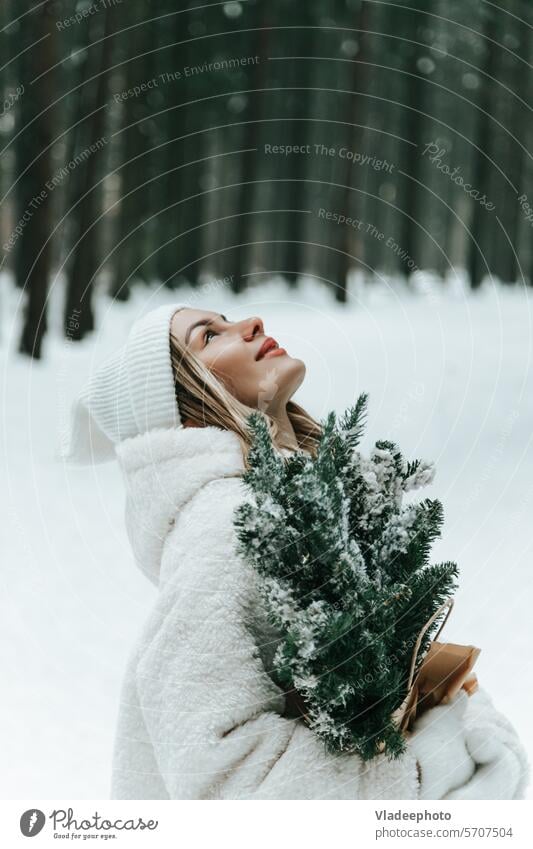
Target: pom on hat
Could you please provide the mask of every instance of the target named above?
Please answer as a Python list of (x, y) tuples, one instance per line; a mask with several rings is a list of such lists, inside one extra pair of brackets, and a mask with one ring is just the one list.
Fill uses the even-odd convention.
[(134, 323), (124, 346), (101, 365), (85, 386), (72, 406), (71, 417), (70, 443), (63, 455), (68, 462), (84, 464), (104, 462), (115, 458), (115, 445), (123, 440), (156, 428), (178, 427), (181, 423), (176, 397), (170, 353), (170, 324), (174, 313), (184, 305), (178, 304), (167, 304), (149, 312)]

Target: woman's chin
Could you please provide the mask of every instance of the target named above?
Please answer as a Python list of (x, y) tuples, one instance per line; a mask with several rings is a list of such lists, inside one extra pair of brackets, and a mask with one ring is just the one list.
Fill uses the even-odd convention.
[(302, 377), (302, 381), (305, 376), (306, 372), (306, 366), (304, 361), (298, 358), (293, 358), (291, 357), (292, 362), (296, 364), (296, 368), (300, 371)]
[(260, 361), (261, 373), (259, 380), (259, 390), (263, 392), (268, 390), (272, 393), (273, 389), (278, 396), (279, 392), (287, 399), (298, 389), (305, 377), (306, 367), (303, 360), (293, 357), (285, 352), (269, 357), (265, 357)]
[(306, 367), (303, 360), (287, 355), (279, 358), (280, 367), (282, 365), (282, 372), (284, 381), (291, 386), (291, 392), (295, 392), (304, 380), (306, 372)]

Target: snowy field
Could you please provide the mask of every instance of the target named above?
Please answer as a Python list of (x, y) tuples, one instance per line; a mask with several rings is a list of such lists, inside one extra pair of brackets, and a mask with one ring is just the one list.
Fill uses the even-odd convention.
[[(531, 598), (532, 594), (533, 437), (532, 292), (490, 285), (474, 296), (456, 279), (443, 290), (426, 277), (413, 293), (391, 280), (364, 287), (353, 280), (350, 307), (342, 309), (312, 280), (293, 293), (275, 280), (236, 299), (221, 285), (177, 296), (195, 307), (220, 310), (233, 319), (256, 313), (264, 319), (266, 331), (307, 364), (307, 378), (296, 398), (319, 418), (331, 408), (342, 410), (364, 389), (371, 394), (365, 449), (378, 437), (397, 440), (408, 457), (422, 456), (437, 461), (436, 482), (422, 494), (443, 499), (445, 510), (444, 538), (434, 548), (434, 560), (456, 559), (461, 569), (461, 587), (443, 639), (478, 645), (482, 651), (475, 671), (499, 708), (511, 717), (533, 757), (533, 715)], [(94, 365), (120, 344), (141, 310), (175, 299), (169, 291), (139, 290), (128, 304), (114, 304), (102, 296), (97, 303), (97, 333), (79, 345), (62, 341), (58, 326), (59, 296), (53, 293), (50, 325), (42, 362), (31, 362), (14, 354), (20, 323), (19, 294), (5, 277), (0, 281), (2, 404), (2, 543), (0, 752), (9, 769), (3, 771), (0, 798), (108, 798), (111, 750), (121, 679), (128, 651), (154, 599), (154, 589), (134, 567), (123, 525), (123, 491), (118, 467), (113, 463), (91, 468), (67, 469), (57, 454), (68, 419), (69, 401)]]

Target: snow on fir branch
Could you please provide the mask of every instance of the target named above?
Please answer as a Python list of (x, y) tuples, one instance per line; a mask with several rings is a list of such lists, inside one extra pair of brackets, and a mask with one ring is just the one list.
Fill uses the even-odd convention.
[[(253, 442), (244, 479), (254, 497), (236, 509), (235, 518), (239, 553), (257, 570), (269, 617), (283, 635), (274, 658), (273, 676), (285, 691), (296, 689), (305, 702), (307, 722), (331, 752), (356, 752), (367, 761), (382, 751), (395, 758), (405, 750), (405, 741), (392, 716), (405, 699), (413, 647), (421, 628), (455, 590), (458, 571), (454, 562), (429, 565), (431, 545), (440, 534), (443, 518), (441, 502), (429, 499), (403, 506), (403, 494), (424, 487), (433, 480), (434, 466), (419, 460), (406, 462), (395, 443), (378, 440), (367, 458), (357, 449), (364, 429), (368, 395), (364, 394), (339, 418), (332, 412), (325, 419), (316, 458), (300, 450), (285, 458), (274, 450), (264, 417), (256, 412), (249, 419)], [(439, 624), (437, 620), (423, 636), (419, 654), (422, 659)]]

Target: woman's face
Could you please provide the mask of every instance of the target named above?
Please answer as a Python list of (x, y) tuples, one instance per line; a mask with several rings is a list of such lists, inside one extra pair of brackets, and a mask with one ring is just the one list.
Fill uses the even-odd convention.
[(191, 352), (214, 374), (220, 379), (233, 396), (250, 407), (271, 413), (283, 407), (303, 381), (305, 374), (305, 365), (302, 360), (291, 357), (277, 341), (265, 334), (262, 320), (255, 315), (239, 321), (231, 321), (221, 314), (205, 310), (183, 308), (173, 315), (171, 331), (187, 350)]

